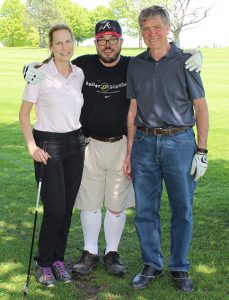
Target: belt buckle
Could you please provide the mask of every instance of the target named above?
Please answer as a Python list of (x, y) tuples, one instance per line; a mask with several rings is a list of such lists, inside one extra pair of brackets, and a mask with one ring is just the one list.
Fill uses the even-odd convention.
[(119, 136), (115, 137), (111, 137), (109, 140), (110, 143), (113, 143), (119, 141), (123, 138), (122, 136)]
[(113, 143), (117, 141), (119, 139), (116, 137), (111, 137), (107, 139), (108, 142)]
[(154, 128), (154, 135), (159, 136), (163, 135), (163, 133), (157, 133), (157, 130), (161, 130), (165, 129), (161, 127), (159, 128)]

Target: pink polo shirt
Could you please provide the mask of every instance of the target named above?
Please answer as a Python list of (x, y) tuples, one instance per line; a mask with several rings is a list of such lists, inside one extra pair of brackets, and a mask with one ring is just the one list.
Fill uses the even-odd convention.
[(34, 103), (36, 111), (36, 121), (33, 127), (37, 130), (50, 132), (63, 133), (79, 129), (81, 126), (79, 119), (83, 102), (83, 96), (81, 92), (84, 79), (84, 75), (82, 69), (71, 64), (72, 71), (70, 75), (66, 78), (57, 71), (53, 58), (48, 64), (44, 64), (38, 69), (44, 74), (44, 78), (38, 85), (26, 84), (26, 86), (23, 95), (23, 100)]

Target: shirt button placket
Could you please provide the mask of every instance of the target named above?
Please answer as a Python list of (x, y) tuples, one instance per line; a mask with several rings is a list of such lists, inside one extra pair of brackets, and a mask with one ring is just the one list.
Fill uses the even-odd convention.
[(69, 84), (67, 80), (66, 84), (66, 88), (67, 86), (66, 91), (69, 92)]

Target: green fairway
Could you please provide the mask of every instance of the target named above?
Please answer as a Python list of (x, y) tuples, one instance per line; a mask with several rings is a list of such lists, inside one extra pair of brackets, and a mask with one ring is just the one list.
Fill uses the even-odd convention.
[[(121, 242), (119, 251), (123, 262), (127, 267), (127, 274), (122, 278), (115, 278), (107, 275), (102, 264), (91, 275), (84, 277), (75, 277), (72, 284), (58, 284), (52, 289), (45, 289), (36, 283), (34, 276), (31, 276), (28, 299), (36, 299), (119, 300), (169, 300), (194, 299), (215, 300), (228, 299), (229, 294), (228, 285), (229, 240), (228, 236), (229, 222), (228, 218), (229, 212), (228, 206), (229, 194), (229, 48), (222, 49), (201, 49), (204, 58), (202, 76), (205, 87), (210, 116), (210, 127), (208, 149), (209, 168), (205, 176), (201, 179), (195, 192), (193, 237), (189, 257), (191, 264), (190, 274), (193, 279), (195, 287), (193, 293), (184, 294), (175, 290), (171, 284), (167, 264), (169, 257), (169, 241), (170, 211), (166, 195), (164, 192), (161, 210), (162, 234), (162, 247), (165, 258), (164, 276), (152, 283), (147, 290), (134, 291), (130, 285), (133, 276), (142, 269), (138, 242), (133, 224), (134, 214), (134, 209), (127, 210), (127, 222)], [(23, 64), (33, 61), (41, 61), (49, 55), (48, 49), (12, 48), (0, 48), (0, 187), (0, 299), (22, 299), (24, 286), (26, 279), (34, 216), (37, 191), (33, 173), (33, 163), (29, 156), (19, 127), (18, 114), (25, 82), (22, 75)], [(78, 211), (74, 211), (66, 255), (66, 264), (70, 269), (78, 257), (83, 246), (83, 241)], [(94, 48), (79, 47), (75, 52), (75, 56), (95, 52)], [(123, 49), (122, 54), (132, 56), (142, 51), (138, 49)], [(42, 209), (40, 205), (37, 227), (38, 234), (41, 220)], [(102, 233), (100, 239), (100, 251), (102, 255), (104, 248), (104, 241)], [(35, 252), (38, 235), (36, 233)]]

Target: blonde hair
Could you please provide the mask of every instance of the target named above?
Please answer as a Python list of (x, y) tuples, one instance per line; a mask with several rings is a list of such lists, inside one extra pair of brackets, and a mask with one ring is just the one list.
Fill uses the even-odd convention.
[[(50, 48), (52, 46), (53, 38), (53, 33), (56, 31), (63, 30), (67, 30), (70, 34), (73, 41), (74, 39), (74, 38), (71, 30), (69, 26), (65, 24), (57, 24), (53, 26), (50, 29), (48, 35), (49, 41), (48, 43)], [(43, 64), (47, 64), (54, 56), (52, 52), (49, 57), (43, 61)]]

